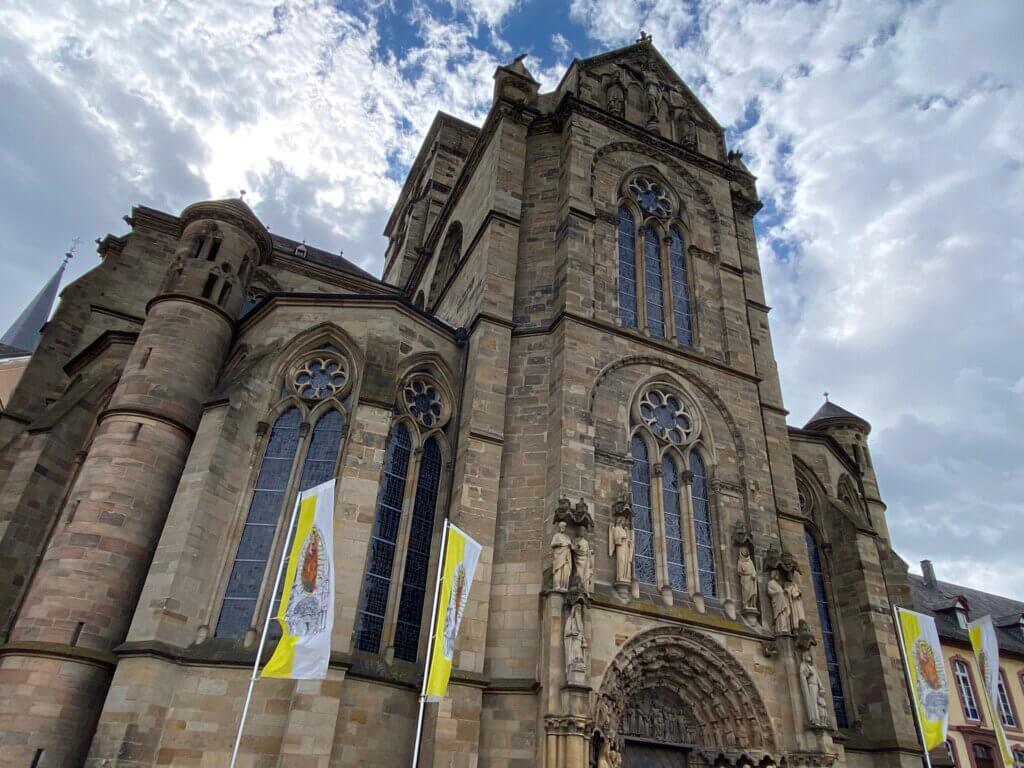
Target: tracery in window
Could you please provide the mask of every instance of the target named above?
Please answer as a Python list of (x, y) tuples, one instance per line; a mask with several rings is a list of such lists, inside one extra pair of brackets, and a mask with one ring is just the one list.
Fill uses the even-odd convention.
[(641, 419), (656, 437), (677, 445), (681, 445), (691, 442), (695, 433), (695, 423), (682, 398), (668, 390), (655, 386), (647, 389), (640, 398), (639, 411)]
[(291, 378), (292, 387), (299, 396), (307, 400), (320, 400), (329, 397), (342, 395), (348, 389), (349, 377), (347, 365), (343, 357), (339, 355), (323, 354), (321, 351), (297, 364), (293, 370)]
[(660, 184), (643, 175), (636, 175), (626, 184), (618, 211), (618, 291), (619, 319), (623, 326), (632, 328), (643, 327), (650, 336), (657, 338), (673, 338), (680, 347), (691, 347), (694, 342), (694, 318), (689, 269), (682, 230), (678, 224), (669, 221), (675, 214), (675, 208), (669, 196)]
[(255, 287), (251, 287), (246, 290), (246, 294), (240, 312), (240, 317), (244, 317), (263, 301), (266, 297), (266, 293), (262, 289)]
[(396, 659), (416, 662), (424, 620), (425, 596), (438, 516), (438, 508), (444, 464), (441, 428), (448, 422), (450, 414), (449, 398), (435, 379), (425, 373), (412, 373), (399, 390), (396, 421), (388, 437), (377, 508), (357, 616), (355, 645), (358, 650), (376, 653), (391, 647)]
[(822, 634), (822, 641), (832, 696), (833, 708), (838, 728), (847, 728), (849, 724), (841, 675), (839, 658), (832, 621), (822, 560), (817, 541), (810, 530), (805, 530), (805, 537), (810, 567), (811, 576)]
[(665, 525), (666, 555), (669, 584), (673, 590), (686, 591), (685, 562), (685, 555), (681, 509), (679, 474), (675, 462), (667, 455), (663, 460), (662, 482), (663, 488), (663, 501)]
[(953, 669), (958, 691), (965, 717), (970, 720), (980, 721), (980, 714), (974, 692), (969, 670), (965, 662), (958, 659), (953, 661)]

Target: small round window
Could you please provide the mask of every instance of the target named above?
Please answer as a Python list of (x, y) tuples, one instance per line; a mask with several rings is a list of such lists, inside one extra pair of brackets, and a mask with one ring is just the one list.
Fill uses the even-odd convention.
[(670, 200), (660, 185), (644, 176), (635, 176), (628, 185), (629, 192), (636, 200), (641, 209), (646, 213), (661, 218), (670, 217), (673, 211), (673, 206)]
[(640, 400), (638, 408), (640, 418), (657, 438), (678, 445), (682, 445), (691, 442), (696, 432), (695, 420), (681, 397), (674, 393), (659, 387), (652, 387), (646, 391)]
[(349, 378), (347, 366), (343, 358), (331, 355), (317, 355), (296, 366), (291, 377), (292, 386), (299, 396), (307, 400), (320, 400), (341, 394), (348, 383)]
[(449, 410), (437, 384), (426, 376), (417, 375), (409, 378), (404, 385), (402, 396), (406, 409), (411, 416), (424, 427), (429, 428), (441, 427), (448, 420)]

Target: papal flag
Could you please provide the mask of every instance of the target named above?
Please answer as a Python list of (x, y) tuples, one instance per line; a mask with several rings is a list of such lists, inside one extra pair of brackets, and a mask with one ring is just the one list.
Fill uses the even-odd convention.
[(301, 679), (322, 679), (326, 677), (330, 654), (334, 612), (333, 514), (336, 482), (332, 480), (300, 493), (294, 535), (281, 588), (279, 609), (276, 617), (282, 633), (275, 652), (262, 671), (262, 677)]
[(1000, 669), (998, 642), (991, 616), (985, 616), (969, 623), (968, 628), (971, 643), (983, 680), (990, 706), (990, 713), (1004, 765), (1008, 768), (1013, 768), (1014, 761), (999, 713), (1000, 709), (999, 693)]
[(444, 554), (442, 576), (434, 625), (431, 630), (432, 643), (429, 655), (430, 665), (424, 693), (427, 701), (438, 701), (446, 695), (458, 632), (467, 603), (471, 586), (482, 546), (457, 527), (447, 522), (447, 541)]
[(938, 634), (933, 617), (897, 607), (900, 638), (909, 673), (912, 702), (916, 710), (925, 748), (929, 751), (944, 743), (947, 734), (949, 699), (948, 683)]

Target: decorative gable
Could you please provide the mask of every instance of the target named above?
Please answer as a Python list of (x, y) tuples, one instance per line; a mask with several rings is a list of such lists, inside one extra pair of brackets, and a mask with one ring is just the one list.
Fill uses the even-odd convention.
[(627, 121), (700, 153), (720, 160), (724, 159), (724, 135), (718, 123), (654, 47), (647, 36), (642, 36), (637, 44), (586, 60), (581, 63), (579, 98), (594, 104), (614, 116)]

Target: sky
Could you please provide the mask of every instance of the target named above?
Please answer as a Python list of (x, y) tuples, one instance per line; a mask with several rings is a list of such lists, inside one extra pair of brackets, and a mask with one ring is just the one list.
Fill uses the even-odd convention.
[(433, 115), (439, 109), (479, 124), (489, 108), (494, 68), (521, 53), (545, 92), (553, 88), (572, 59), (631, 43), (642, 29), (727, 130), (729, 147), (743, 151), (765, 205), (756, 220), (774, 342), (790, 424), (803, 425), (829, 390), (832, 400), (872, 422), (870, 445), (896, 548), (916, 571), (919, 559), (932, 558), (939, 578), (1024, 599), (1024, 359), (1021, 338), (1024, 327), (1024, 70), (1018, 42), (1024, 14), (1020, 0), (951, 1), (643, 0), (471, 0), (326, 2), (241, 0), (5, 0), (0, 9), (0, 227), (5, 242), (0, 327), (5, 329), (59, 263), (74, 237), (82, 240), (67, 276), (76, 276), (98, 264), (93, 239), (127, 231), (121, 219), (137, 203), (176, 213), (193, 200), (237, 195), (240, 190), (271, 230), (344, 255), (377, 275), (382, 267), (384, 222)]

